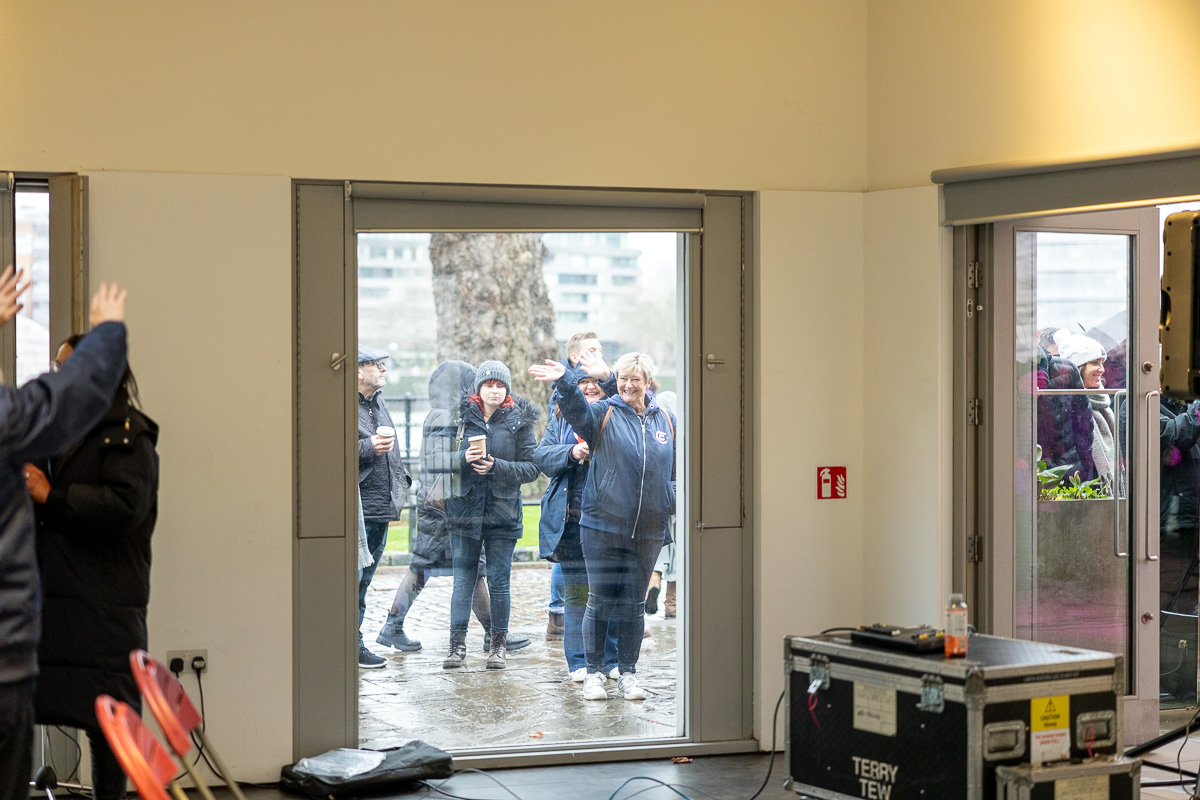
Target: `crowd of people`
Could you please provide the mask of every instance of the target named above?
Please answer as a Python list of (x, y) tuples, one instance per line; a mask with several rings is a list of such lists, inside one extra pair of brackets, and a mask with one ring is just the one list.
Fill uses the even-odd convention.
[[(136, 382), (126, 360), (125, 291), (102, 284), (91, 302), (91, 331), (62, 342), (49, 371), (17, 388), (0, 384), (0, 570), (0, 800), (23, 800), (28, 796), (35, 723), (72, 726), (86, 732), (91, 748), (93, 795), (97, 800), (125, 798), (126, 778), (100, 731), (94, 708), (96, 696), (106, 693), (139, 709), (139, 695), (129, 668), (129, 651), (147, 646), (146, 620), (150, 578), (150, 542), (157, 515), (158, 425), (141, 411)], [(28, 286), (10, 266), (0, 278), (0, 325), (11, 321), (23, 306), (18, 299)]]
[[(421, 455), (422, 481), (417, 493), (417, 529), (411, 543), (412, 558), (375, 642), (407, 652), (423, 646), (404, 632), (404, 619), (429, 578), (449, 575), (453, 580), (448, 651), (442, 667), (457, 670), (468, 663), (467, 631), (472, 610), (485, 630), (486, 669), (505, 670), (510, 653), (531, 643), (509, 632), (511, 571), (514, 548), (523, 531), (522, 487), (544, 474), (551, 480), (541, 502), (539, 554), (554, 564), (548, 640), (561, 639), (568, 674), (589, 700), (607, 700), (610, 678), (623, 698), (636, 701), (647, 697), (636, 676), (648, 599), (655, 606), (665, 580), (664, 610), (675, 615), (675, 557), (671, 545), (675, 510), (676, 421), (665, 401), (674, 402), (674, 393), (654, 391), (655, 364), (649, 356), (636, 352), (623, 355), (609, 369), (596, 334), (585, 331), (567, 341), (567, 359), (529, 366), (533, 380), (552, 384), (548, 422), (539, 442), (534, 431), (542, 413), (529, 399), (514, 395), (511, 370), (501, 361), (488, 360), (475, 367), (457, 360), (440, 364), (429, 380), (431, 410), (424, 423)], [(395, 452), (395, 430), (379, 395), (387, 354), (364, 347), (359, 349), (359, 427), (361, 531), (360, 626), (366, 591), (383, 548), (374, 520), (397, 518), (410, 477)], [(367, 669), (385, 662), (365, 647), (359, 634), (359, 665)]]

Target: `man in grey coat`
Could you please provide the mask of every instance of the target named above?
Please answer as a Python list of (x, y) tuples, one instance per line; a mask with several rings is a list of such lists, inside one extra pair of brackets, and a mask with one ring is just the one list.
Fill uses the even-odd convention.
[[(126, 330), (123, 324), (126, 292), (102, 284), (91, 302), (92, 332), (81, 342), (59, 372), (42, 375), (20, 387), (0, 386), (0, 800), (25, 800), (28, 796), (33, 744), (33, 705), (40, 633), (41, 595), (36, 553), (34, 516), (23, 473), (23, 464), (57, 455), (91, 429), (107, 411), (125, 370)], [(0, 325), (9, 322), (22, 307), (16, 300), (24, 290), (10, 266), (0, 278)]]
[[(385, 547), (389, 522), (399, 518), (411, 479), (397, 449), (395, 427), (382, 396), (389, 353), (366, 346), (358, 346), (358, 424), (359, 490), (368, 548), (374, 563), (363, 566), (359, 581), (359, 610), (358, 621), (360, 629), (366, 607), (366, 594)], [(360, 630), (358, 638), (358, 663), (361, 668), (372, 669), (384, 667), (385, 660), (371, 652), (364, 644)]]

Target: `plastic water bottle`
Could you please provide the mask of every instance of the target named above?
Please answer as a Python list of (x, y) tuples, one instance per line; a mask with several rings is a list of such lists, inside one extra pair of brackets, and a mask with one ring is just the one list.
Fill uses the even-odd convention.
[(944, 653), (946, 657), (953, 658), (966, 657), (968, 644), (968, 630), (967, 607), (962, 593), (952, 593), (945, 611), (945, 622)]

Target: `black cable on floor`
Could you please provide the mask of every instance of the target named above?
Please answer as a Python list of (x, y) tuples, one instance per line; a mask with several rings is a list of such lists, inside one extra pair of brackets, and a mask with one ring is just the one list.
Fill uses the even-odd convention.
[(773, 768), (776, 753), (777, 737), (777, 721), (780, 708), (786, 694), (786, 690), (780, 694), (775, 707), (772, 719), (772, 743), (768, 770), (763, 782), (759, 789), (747, 800), (756, 800), (765, 789), (768, 784)]

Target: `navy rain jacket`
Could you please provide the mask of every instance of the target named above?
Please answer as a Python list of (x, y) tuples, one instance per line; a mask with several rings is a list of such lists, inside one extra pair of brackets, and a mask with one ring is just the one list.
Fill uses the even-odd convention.
[[(676, 502), (674, 416), (657, 406), (652, 395), (646, 394), (646, 411), (642, 417), (617, 395), (589, 405), (578, 388), (578, 381), (585, 373), (568, 370), (554, 385), (560, 397), (559, 406), (564, 417), (587, 442), (591, 451), (591, 464), (583, 492), (581, 526), (633, 538), (665, 540), (669, 537), (669, 526)], [(601, 437), (600, 428), (610, 407), (612, 411)]]
[(25, 485), (23, 465), (57, 455), (91, 430), (107, 411), (125, 370), (126, 328), (119, 322), (102, 323), (81, 340), (59, 373), (46, 373), (18, 388), (0, 386), (0, 575), (0, 684), (24, 680), (37, 675), (36, 657), (40, 633), (41, 601), (32, 504)]

